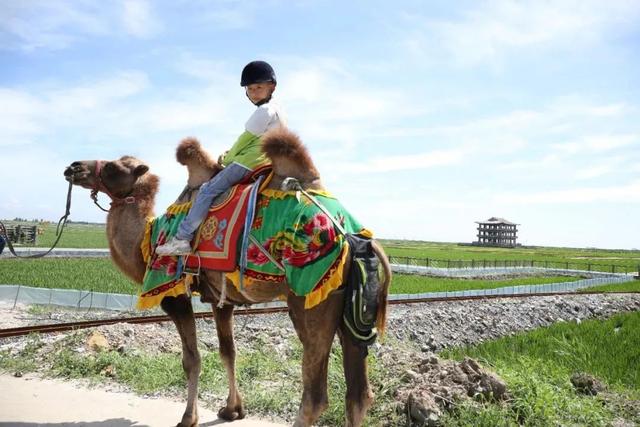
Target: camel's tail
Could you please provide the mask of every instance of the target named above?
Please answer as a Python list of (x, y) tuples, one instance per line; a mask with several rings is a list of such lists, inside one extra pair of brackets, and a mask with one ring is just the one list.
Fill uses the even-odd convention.
[(379, 336), (383, 337), (385, 332), (387, 315), (388, 292), (391, 281), (392, 275), (390, 264), (387, 256), (379, 244), (374, 240), (372, 243), (372, 247), (382, 266), (384, 274), (384, 280), (378, 292), (378, 304), (376, 322), (376, 326)]
[(219, 166), (202, 147), (200, 143), (196, 138), (189, 137), (182, 140), (178, 146), (176, 152), (176, 158), (178, 162), (184, 165), (188, 165), (190, 163), (196, 163), (201, 165), (206, 168), (214, 170), (219, 168)]
[(320, 177), (305, 145), (301, 141), (298, 135), (284, 127), (279, 127), (269, 131), (262, 136), (262, 150), (271, 161), (273, 165), (274, 172), (278, 175), (283, 176), (291, 176), (305, 180), (307, 180)]

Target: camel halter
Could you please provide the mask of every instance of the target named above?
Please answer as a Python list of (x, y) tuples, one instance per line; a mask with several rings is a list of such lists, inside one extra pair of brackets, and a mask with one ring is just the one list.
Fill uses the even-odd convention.
[(106, 162), (102, 160), (97, 160), (96, 162), (94, 176), (95, 174), (94, 187), (90, 194), (90, 196), (94, 203), (102, 210), (106, 212), (110, 212), (110, 209), (105, 209), (98, 203), (97, 196), (99, 192), (103, 192), (109, 196), (112, 200), (110, 204), (111, 207), (125, 204), (134, 204), (137, 200), (134, 196), (130, 195), (121, 198), (113, 195), (106, 186), (101, 176), (103, 165)]

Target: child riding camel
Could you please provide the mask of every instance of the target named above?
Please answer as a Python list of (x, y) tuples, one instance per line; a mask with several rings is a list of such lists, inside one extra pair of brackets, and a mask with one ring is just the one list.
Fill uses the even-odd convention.
[(279, 106), (271, 99), (277, 83), (274, 69), (265, 61), (252, 61), (244, 67), (241, 77), (241, 86), (245, 87), (246, 96), (257, 108), (245, 124), (245, 130), (238, 138), (234, 145), (223, 155), (220, 163), (223, 169), (212, 178), (201, 186), (194, 202), (188, 214), (180, 225), (176, 235), (164, 244), (156, 248), (156, 255), (184, 255), (192, 252), (191, 243), (195, 233), (205, 217), (215, 197), (223, 193), (234, 185), (240, 182), (256, 169), (269, 163), (268, 159), (261, 150), (261, 136), (270, 129), (286, 125), (284, 116)]

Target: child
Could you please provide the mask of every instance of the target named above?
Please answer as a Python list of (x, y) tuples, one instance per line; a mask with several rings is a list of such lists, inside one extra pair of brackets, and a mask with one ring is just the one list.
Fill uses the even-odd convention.
[(267, 63), (263, 61), (252, 61), (244, 67), (241, 77), (241, 86), (245, 87), (246, 96), (257, 108), (245, 124), (245, 132), (241, 134), (231, 149), (222, 156), (221, 165), (225, 168), (210, 180), (202, 185), (188, 214), (180, 225), (176, 235), (164, 244), (156, 248), (156, 255), (185, 255), (191, 252), (191, 242), (196, 231), (204, 219), (215, 197), (221, 194), (244, 179), (254, 170), (270, 162), (261, 151), (261, 137), (266, 131), (279, 126), (286, 126), (285, 120), (280, 108), (272, 99), (272, 95), (276, 87), (276, 77), (273, 68)]

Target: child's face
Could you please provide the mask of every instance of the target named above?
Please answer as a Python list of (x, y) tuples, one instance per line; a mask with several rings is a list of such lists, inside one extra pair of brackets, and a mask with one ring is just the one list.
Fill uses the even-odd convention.
[(251, 84), (246, 87), (246, 93), (249, 98), (254, 104), (260, 101), (269, 97), (275, 89), (275, 84), (270, 82), (263, 83), (259, 83)]

